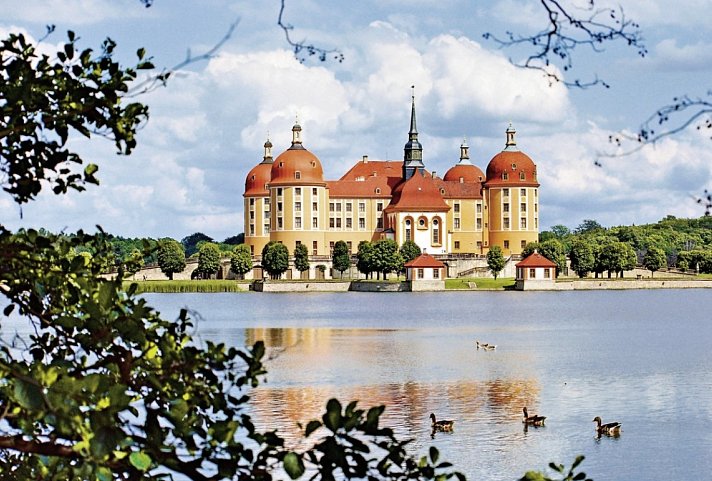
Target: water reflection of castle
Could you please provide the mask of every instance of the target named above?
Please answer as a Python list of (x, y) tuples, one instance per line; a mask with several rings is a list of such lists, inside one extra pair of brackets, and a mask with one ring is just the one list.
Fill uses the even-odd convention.
[[(387, 408), (382, 418), (383, 424), (394, 428), (397, 434), (409, 437), (429, 426), (428, 414), (444, 405), (457, 412), (459, 423), (470, 423), (486, 418), (494, 422), (519, 422), (522, 406), (537, 406), (540, 388), (536, 379), (504, 379), (499, 377), (492, 380), (475, 380), (463, 382), (408, 382), (376, 384), (367, 381), (362, 385), (341, 386), (316, 379), (312, 385), (304, 385), (304, 379), (291, 386), (283, 381), (278, 388), (268, 383), (251, 393), (251, 402), (255, 423), (264, 429), (279, 429), (280, 434), (290, 443), (296, 443), (301, 438), (298, 423), (305, 425), (309, 420), (319, 419), (329, 398), (336, 397), (343, 402), (358, 400), (361, 409), (384, 404)], [(246, 330), (246, 340), (249, 345), (261, 339), (268, 349), (268, 355), (276, 356), (282, 365), (299, 366), (302, 355), (312, 360), (321, 359), (328, 363), (335, 349), (331, 341), (334, 329), (324, 328), (262, 328)], [(368, 329), (338, 329), (349, 336), (367, 335)], [(364, 364), (375, 362), (378, 357), (369, 357)]]

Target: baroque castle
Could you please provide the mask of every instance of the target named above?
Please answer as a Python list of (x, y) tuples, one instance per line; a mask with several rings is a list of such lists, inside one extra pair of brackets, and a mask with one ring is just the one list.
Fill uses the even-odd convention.
[(505, 148), (490, 160), (485, 173), (470, 161), (468, 145), (464, 142), (460, 147), (460, 160), (441, 178), (426, 170), (417, 131), (415, 101), (413, 96), (409, 131), (403, 161), (376, 161), (365, 156), (338, 180), (325, 180), (320, 159), (302, 145), (302, 127), (295, 123), (291, 146), (273, 159), (271, 141), (264, 143), (264, 160), (250, 170), (245, 180), (244, 203), (245, 242), (257, 256), (269, 241), (282, 242), (292, 253), (297, 244), (305, 244), (312, 256), (330, 256), (336, 242), (343, 239), (355, 254), (359, 242), (393, 238), (399, 245), (411, 239), (425, 252), (435, 255), (485, 255), (492, 246), (499, 245), (505, 255), (519, 254), (526, 243), (538, 241), (539, 195), (536, 166), (531, 158), (517, 148), (514, 128), (510, 125), (506, 132)]

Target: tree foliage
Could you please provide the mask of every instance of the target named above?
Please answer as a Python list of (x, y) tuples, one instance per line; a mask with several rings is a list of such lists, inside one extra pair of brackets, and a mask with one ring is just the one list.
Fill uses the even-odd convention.
[(419, 246), (415, 242), (411, 240), (407, 240), (401, 245), (400, 249), (400, 253), (405, 264), (421, 255), (421, 250)]
[(278, 279), (289, 267), (289, 252), (287, 248), (284, 244), (270, 240), (264, 247), (262, 251), (262, 266), (272, 279)]
[(236, 246), (244, 243), (244, 233), (240, 233), (240, 234), (233, 236), (228, 237), (224, 240), (223, 240), (222, 244), (228, 244), (226, 245)]
[(230, 262), (231, 270), (241, 278), (253, 268), (252, 255), (249, 246), (245, 244), (240, 244), (235, 246), (230, 256)]
[(651, 271), (652, 275), (654, 275), (654, 272), (663, 268), (663, 267), (667, 267), (667, 259), (663, 250), (659, 248), (655, 247), (649, 247), (643, 259), (643, 264), (645, 268)]
[(591, 245), (588, 241), (578, 238), (572, 244), (570, 254), (571, 269), (576, 272), (579, 277), (583, 278), (593, 271), (595, 264), (595, 259), (593, 249)]
[(579, 235), (583, 235), (592, 234), (602, 231), (603, 229), (602, 225), (595, 220), (589, 219), (585, 219), (575, 228), (574, 233)]
[(157, 253), (157, 262), (162, 272), (172, 280), (174, 273), (182, 272), (186, 268), (185, 252), (182, 244), (173, 239), (167, 238), (160, 241)]
[(221, 252), (217, 244), (206, 242), (200, 245), (198, 253), (198, 265), (195, 272), (199, 273), (204, 278), (209, 278), (216, 273), (220, 266)]
[(557, 479), (551, 478), (539, 471), (529, 471), (518, 481), (594, 481), (586, 476), (584, 472), (576, 472), (577, 468), (581, 464), (585, 457), (581, 455), (576, 457), (570, 468), (568, 469), (562, 464), (550, 463), (549, 468), (561, 476)]
[(343, 278), (343, 272), (347, 270), (351, 267), (351, 258), (347, 244), (344, 240), (340, 240), (335, 243), (333, 252), (332, 256), (332, 260), (333, 268), (339, 272), (340, 272), (341, 278)]
[(550, 239), (539, 244), (539, 251), (542, 255), (556, 264), (557, 275), (566, 270), (566, 256), (563, 244), (557, 239)]
[(399, 251), (398, 245), (395, 240), (389, 239), (382, 239), (377, 241), (373, 244), (372, 263), (373, 267), (373, 271), (383, 274), (383, 280), (387, 279), (387, 274), (391, 272), (398, 272), (402, 271), (404, 265), (403, 258)]
[(199, 248), (202, 243), (209, 242), (213, 242), (213, 238), (204, 234), (200, 232), (197, 232), (185, 237), (180, 241), (184, 248), (187, 257), (190, 257), (197, 253)]
[(489, 250), (486, 256), (486, 259), (488, 268), (493, 275), (496, 280), (499, 274), (506, 265), (506, 261), (502, 252), (501, 247), (497, 245), (493, 245)]
[(154, 68), (142, 48), (137, 52), (138, 62), (135, 67), (123, 68), (111, 58), (116, 44), (110, 39), (105, 40), (98, 55), (90, 49), (79, 50), (75, 33), (68, 31), (68, 41), (52, 56), (42, 54), (21, 34), (11, 34), (0, 42), (0, 76), (2, 83), (0, 90), (0, 167), (3, 189), (19, 203), (24, 203), (36, 197), (45, 182), (56, 193), (65, 193), (69, 189), (84, 190), (86, 184), (99, 184), (96, 177), (97, 165), (89, 163), (78, 173), (73, 167), (85, 163), (79, 154), (69, 149), (67, 145), (72, 130), (88, 138), (94, 134), (110, 138), (119, 153), (130, 154), (136, 144), (135, 131), (148, 117), (148, 108), (140, 103), (124, 101), (123, 95), (140, 70)]
[(295, 267), (299, 272), (303, 272), (309, 270), (310, 266), (309, 259), (309, 255), (308, 248), (303, 244), (296, 244), (294, 252), (294, 261)]
[(373, 262), (373, 243), (366, 241), (361, 241), (358, 246), (357, 257), (357, 269), (367, 277), (375, 270)]
[(530, 255), (536, 251), (538, 251), (540, 247), (540, 243), (538, 242), (528, 242), (522, 250), (521, 253), (522, 258), (525, 258)]

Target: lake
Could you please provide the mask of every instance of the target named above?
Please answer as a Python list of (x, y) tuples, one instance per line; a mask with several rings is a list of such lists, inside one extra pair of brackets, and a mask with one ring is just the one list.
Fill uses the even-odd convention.
[[(569, 465), (578, 453), (587, 456), (581, 467), (594, 480), (639, 480), (710, 479), (712, 463), (712, 289), (618, 291), (265, 294), (152, 294), (145, 297), (168, 318), (175, 317), (182, 306), (199, 313), (198, 336), (242, 347), (263, 339), (269, 354), (267, 382), (254, 391), (251, 409), (256, 423), (263, 430), (278, 429), (291, 445), (301, 446), (296, 425), (318, 417), (330, 396), (345, 401), (359, 399), (361, 408), (385, 403), (384, 424), (393, 427), (400, 436), (414, 438), (413, 449), (423, 455), (431, 444), (471, 480), (516, 480), (530, 469), (544, 469), (550, 460)], [(619, 437), (595, 437), (593, 417), (622, 422), (624, 430)], [(429, 413), (455, 421), (454, 432), (431, 435)], [(521, 407), (548, 417), (544, 428), (523, 428)], [(475, 340), (497, 344), (495, 351), (476, 350)]]

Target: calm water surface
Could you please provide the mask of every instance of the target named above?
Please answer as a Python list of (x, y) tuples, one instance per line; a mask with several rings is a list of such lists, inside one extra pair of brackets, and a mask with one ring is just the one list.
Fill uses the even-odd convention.
[[(712, 289), (549, 293), (497, 292), (298, 294), (159, 294), (145, 296), (168, 318), (175, 317), (179, 308), (187, 306), (200, 314), (198, 335), (242, 347), (263, 339), (269, 348), (268, 381), (253, 393), (252, 414), (261, 429), (278, 429), (293, 445), (300, 445), (296, 424), (318, 417), (329, 397), (336, 396), (343, 401), (358, 399), (362, 407), (386, 404), (385, 421), (402, 436), (415, 438), (414, 448), (420, 455), (433, 444), (471, 480), (517, 480), (527, 469), (544, 469), (550, 460), (569, 464), (579, 453), (587, 456), (582, 468), (594, 480), (703, 480), (712, 478)], [(617, 438), (595, 439), (592, 418), (623, 422), (623, 433)], [(523, 429), (520, 410), (524, 406), (547, 417), (547, 427)], [(430, 411), (442, 419), (455, 419), (455, 432), (430, 435)], [(476, 350), (475, 340), (497, 344), (496, 351)]]

